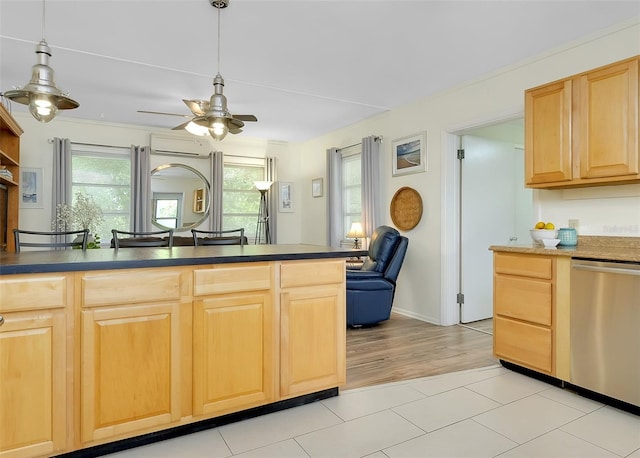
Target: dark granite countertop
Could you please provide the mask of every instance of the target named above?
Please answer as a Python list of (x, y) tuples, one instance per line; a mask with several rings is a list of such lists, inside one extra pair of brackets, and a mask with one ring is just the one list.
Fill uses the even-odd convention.
[(546, 248), (532, 244), (526, 245), (491, 245), (488, 250), (503, 252), (509, 252), (564, 256), (573, 258), (590, 259), (609, 261), (640, 262), (640, 238), (634, 237), (612, 237), (590, 236), (579, 236), (577, 246), (569, 247)]
[(79, 250), (51, 251), (23, 251), (19, 253), (0, 253), (0, 275), (13, 274), (60, 272), (178, 266), (270, 261), (318, 259), (345, 258), (364, 255), (367, 251), (301, 244), (290, 244), (288, 245), (251, 245), (239, 246), (235, 245), (161, 248), (122, 248), (118, 250), (107, 248), (83, 251)]

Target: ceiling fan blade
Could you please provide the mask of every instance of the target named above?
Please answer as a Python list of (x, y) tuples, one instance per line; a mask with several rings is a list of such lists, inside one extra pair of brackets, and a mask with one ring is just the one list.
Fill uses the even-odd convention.
[(232, 128), (240, 129), (241, 128), (244, 126), (244, 122), (241, 121), (241, 120), (234, 118), (229, 118), (228, 121), (229, 130), (231, 131)]
[(152, 111), (137, 110), (138, 113), (149, 114), (156, 114), (163, 115), (176, 116), (188, 118), (192, 118), (192, 115), (188, 115), (173, 113), (162, 112)]
[(183, 99), (183, 101), (195, 116), (204, 116), (209, 109), (211, 103), (207, 100), (189, 99)]
[(238, 115), (234, 114), (233, 117), (242, 121), (250, 121), (254, 122), (258, 120), (257, 119), (256, 116), (252, 115)]
[(238, 128), (230, 127), (229, 129), (229, 133), (233, 134), (237, 134), (242, 132), (242, 129)]
[(172, 128), (172, 130), (182, 130), (186, 128), (186, 126), (191, 122), (190, 120)]

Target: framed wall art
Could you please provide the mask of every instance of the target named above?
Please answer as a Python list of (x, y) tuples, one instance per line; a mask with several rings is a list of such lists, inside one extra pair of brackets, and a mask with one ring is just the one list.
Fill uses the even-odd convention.
[(316, 178), (312, 180), (312, 197), (322, 197), (323, 195), (323, 178)]
[(279, 212), (294, 212), (293, 201), (293, 183), (289, 182), (278, 182), (278, 208)]
[(426, 132), (422, 132), (414, 135), (398, 139), (392, 141), (392, 166), (393, 176), (397, 176), (414, 173), (425, 172), (427, 169)]
[(19, 199), (20, 207), (25, 208), (43, 208), (43, 168), (36, 168), (22, 167), (20, 171), (20, 194)]

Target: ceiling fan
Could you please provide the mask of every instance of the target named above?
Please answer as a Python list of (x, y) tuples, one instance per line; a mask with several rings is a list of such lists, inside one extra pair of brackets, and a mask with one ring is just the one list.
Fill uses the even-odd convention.
[[(194, 121), (198, 119), (206, 118), (207, 113), (210, 109), (210, 100), (190, 99), (182, 99), (192, 113), (192, 115), (164, 112), (137, 110), (138, 113), (154, 114), (183, 117), (190, 120), (172, 128), (172, 130), (185, 130), (194, 135), (201, 136), (209, 135), (209, 127), (200, 125)], [(255, 115), (233, 115), (229, 114), (229, 124), (228, 128), (230, 133), (235, 134), (240, 133), (245, 121), (246, 122), (258, 121)]]
[(183, 116), (191, 119), (173, 128), (172, 130), (184, 129), (195, 135), (210, 135), (217, 140), (222, 140), (229, 133), (236, 134), (241, 132), (245, 121), (258, 121), (254, 115), (233, 115), (228, 111), (226, 98), (223, 93), (224, 81), (220, 73), (220, 10), (228, 6), (230, 0), (209, 0), (210, 4), (218, 10), (218, 71), (213, 81), (214, 92), (209, 101), (193, 99), (182, 99), (191, 111), (193, 116), (168, 113), (145, 111), (140, 110), (137, 112), (170, 115)]

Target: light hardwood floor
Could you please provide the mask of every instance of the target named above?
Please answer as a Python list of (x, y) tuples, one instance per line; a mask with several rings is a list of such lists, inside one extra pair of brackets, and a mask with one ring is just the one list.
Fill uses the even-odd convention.
[(434, 325), (398, 314), (392, 313), (392, 318), (373, 327), (347, 329), (347, 382), (343, 389), (348, 389), (422, 377), (487, 366), (499, 363), (492, 355), (492, 319), (464, 325), (444, 326)]

